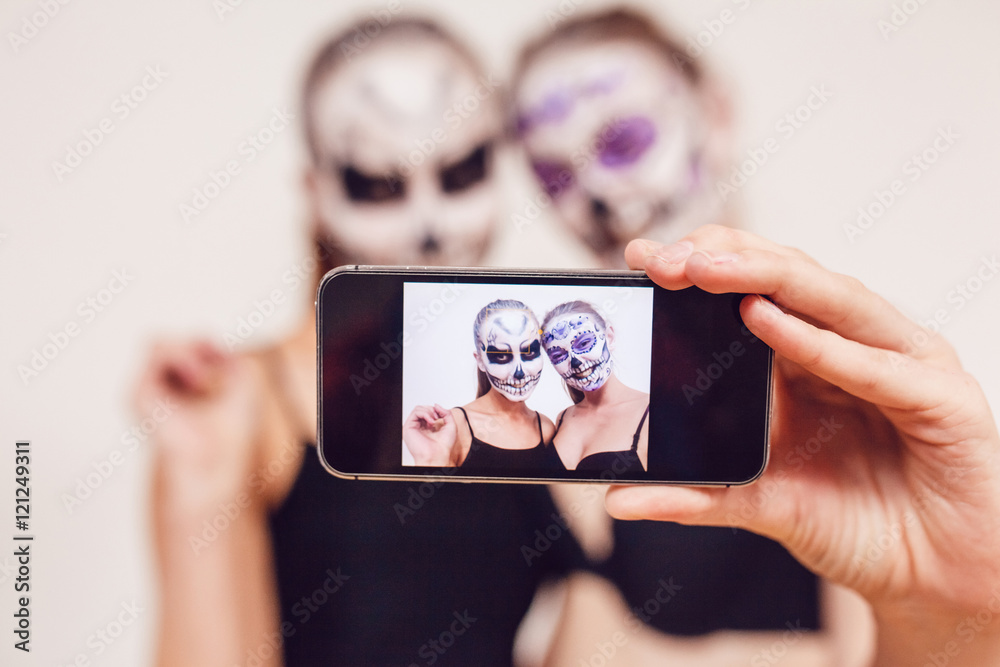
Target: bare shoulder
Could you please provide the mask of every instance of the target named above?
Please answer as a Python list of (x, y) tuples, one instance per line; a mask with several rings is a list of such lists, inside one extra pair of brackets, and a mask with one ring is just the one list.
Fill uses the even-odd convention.
[(456, 423), (457, 424), (465, 425), (466, 421), (466, 414), (462, 407), (454, 407), (450, 409), (450, 411), (452, 416)]
[(453, 407), (450, 411), (456, 426), (457, 431), (460, 441), (470, 437), (469, 432), (469, 423), (466, 414), (461, 407)]
[(555, 423), (550, 418), (539, 412), (542, 428), (542, 434), (544, 442), (550, 442), (554, 436), (555, 432)]

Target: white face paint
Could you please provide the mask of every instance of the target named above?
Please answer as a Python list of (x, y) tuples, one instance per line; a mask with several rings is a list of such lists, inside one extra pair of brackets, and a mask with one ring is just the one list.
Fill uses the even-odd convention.
[(568, 313), (553, 318), (544, 329), (542, 337), (546, 353), (556, 370), (569, 386), (582, 391), (593, 391), (602, 387), (612, 373), (613, 364), (609, 342), (605, 328), (589, 313)]
[(640, 43), (618, 41), (555, 48), (540, 55), (526, 70), (516, 97), (519, 131), (538, 180), (554, 199), (556, 214), (592, 249), (619, 264), (621, 246), (639, 236), (673, 240), (715, 217), (718, 208), (706, 170), (703, 151), (708, 128), (696, 94), (683, 74), (650, 47)]
[(315, 105), (317, 153), (321, 156), (314, 202), (322, 233), (358, 261), (389, 264), (477, 264), (484, 254), (498, 216), (499, 202), (491, 152), (502, 127), (495, 80), (477, 74), (465, 58), (443, 43), (426, 38), (404, 35), (372, 44), (349, 62), (339, 64), (320, 85)]
[(537, 386), (543, 366), (538, 322), (529, 311), (510, 309), (493, 311), (480, 326), (476, 356), (479, 369), (486, 373), (493, 387), (513, 401), (525, 401)]

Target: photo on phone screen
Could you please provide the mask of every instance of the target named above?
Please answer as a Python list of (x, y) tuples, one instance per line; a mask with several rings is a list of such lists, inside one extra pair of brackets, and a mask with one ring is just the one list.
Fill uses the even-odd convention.
[[(354, 479), (415, 479), (509, 482), (567, 481), (730, 485), (752, 482), (763, 470), (768, 456), (772, 351), (745, 327), (739, 315), (740, 294), (713, 294), (694, 288), (671, 291), (655, 285), (640, 271), (566, 271), (346, 266), (327, 273), (317, 291), (318, 451), (322, 463), (331, 474)], [(473, 411), (470, 405), (493, 390), (493, 400), (521, 401), (534, 418), (531, 425), (492, 418), (490, 410)], [(631, 398), (626, 410), (605, 413), (600, 401), (612, 389)]]
[[(477, 398), (478, 358), (486, 357), (482, 371), (492, 386), (510, 399), (524, 401), (528, 407), (553, 420), (574, 402), (569, 389), (575, 386), (582, 391), (599, 388), (612, 372), (627, 386), (649, 395), (653, 320), (653, 287), (617, 286), (512, 285), (417, 282), (403, 282), (404, 325), (410, 342), (402, 351), (402, 424), (417, 406), (461, 406)], [(401, 464), (408, 467), (416, 464), (406, 442), (401, 442)], [(477, 433), (481, 439), (502, 447), (503, 433)], [(548, 313), (555, 313), (547, 327), (541, 327)]]

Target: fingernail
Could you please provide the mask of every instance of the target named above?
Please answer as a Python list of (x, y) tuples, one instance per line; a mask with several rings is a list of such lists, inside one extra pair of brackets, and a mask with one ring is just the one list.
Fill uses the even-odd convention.
[(634, 242), (641, 246), (643, 256), (648, 256), (654, 253), (663, 246), (663, 244), (644, 239), (636, 239)]
[(757, 299), (765, 305), (766, 311), (764, 311), (772, 315), (784, 315), (785, 313), (774, 303), (768, 299), (758, 294)]
[(694, 245), (689, 241), (681, 241), (659, 248), (654, 255), (669, 264), (677, 264), (685, 260), (692, 254)]
[(704, 255), (714, 264), (722, 264), (735, 262), (741, 258), (737, 253), (712, 253), (705, 251), (698, 251)]

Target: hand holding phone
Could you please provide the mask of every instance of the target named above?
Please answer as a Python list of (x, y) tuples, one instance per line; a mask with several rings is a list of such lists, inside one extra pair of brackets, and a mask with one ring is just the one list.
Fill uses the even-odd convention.
[(754, 486), (731, 489), (612, 487), (606, 505), (614, 517), (745, 528), (782, 542), (796, 558), (822, 576), (857, 591), (872, 604), (878, 624), (879, 664), (924, 664), (930, 655), (941, 664), (998, 665), (1000, 638), (996, 620), (1000, 608), (1000, 436), (982, 389), (962, 368), (952, 347), (942, 338), (917, 325), (856, 280), (827, 270), (802, 253), (739, 230), (708, 226), (670, 246), (634, 241), (626, 252), (627, 261), (668, 289), (769, 294), (743, 298), (740, 308), (747, 327), (775, 350), (775, 398), (771, 465)]

